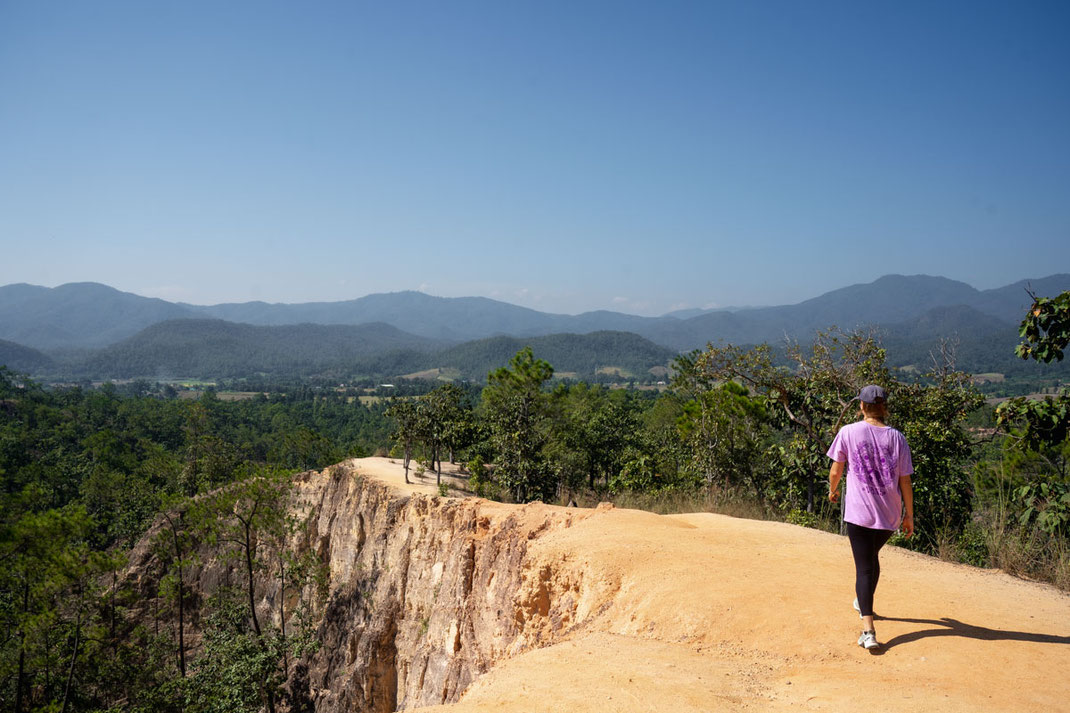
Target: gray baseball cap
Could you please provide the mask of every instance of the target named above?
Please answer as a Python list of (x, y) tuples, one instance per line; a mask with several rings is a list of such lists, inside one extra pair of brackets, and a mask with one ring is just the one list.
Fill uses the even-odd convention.
[(867, 385), (861, 389), (858, 398), (862, 402), (870, 404), (884, 402), (888, 399), (885, 391), (881, 386), (875, 385)]

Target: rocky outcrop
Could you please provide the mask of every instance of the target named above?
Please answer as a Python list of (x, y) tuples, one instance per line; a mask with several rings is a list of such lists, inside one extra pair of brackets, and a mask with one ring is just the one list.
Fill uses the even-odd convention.
[[(531, 540), (574, 523), (593, 512), (535, 505), (526, 507), (507, 506), (478, 499), (447, 498), (401, 491), (361, 474), (355, 462), (296, 475), (292, 508), (301, 525), (289, 546), (296, 551), (311, 549), (326, 569), (325, 593), (313, 615), (319, 650), (292, 664), (288, 683), (294, 711), (390, 711), (455, 701), (474, 679), (502, 658), (552, 642), (579, 624), (576, 615), (580, 583), (575, 576), (558, 581), (545, 565), (531, 569), (524, 560)], [(198, 567), (186, 574), (195, 598), (224, 584), (242, 582), (236, 565), (204, 551)], [(284, 610), (291, 631), (293, 600), (281, 606), (277, 581), (265, 575), (255, 583), (260, 620), (279, 623)], [(151, 548), (144, 542), (134, 553), (128, 573), (146, 593), (154, 586)], [(196, 649), (198, 621), (191, 621), (186, 635), (191, 648)]]
[[(947, 563), (892, 547), (883, 549), (878, 629), (884, 655), (877, 658), (856, 646), (858, 618), (850, 606), (853, 575), (848, 544), (840, 536), (796, 526), (699, 513), (665, 516), (608, 506), (587, 510), (435, 497), (432, 483), (404, 488), (400, 467), (386, 459), (364, 459), (295, 477), (292, 510), (301, 523), (288, 547), (317, 559), (326, 577), (300, 596), (315, 603), (311, 619), (319, 649), (288, 665), (286, 707), (295, 712), (381, 711), (419, 708), (427, 713), (604, 713), (705, 713), (744, 710), (844, 712), (862, 710), (877, 700), (886, 711), (1065, 710), (1066, 693), (1056, 685), (1070, 665), (1070, 599), (1062, 592), (1001, 574)], [(185, 577), (196, 597), (243, 582), (241, 568), (203, 548)], [(153, 621), (158, 568), (147, 537), (132, 554), (126, 582), (142, 588), (143, 620)], [(261, 622), (285, 617), (292, 633), (297, 592), (283, 601), (271, 570), (256, 582), (255, 597)], [(190, 658), (198, 652), (200, 622), (186, 621)], [(274, 553), (264, 543), (257, 554), (269, 563)], [(160, 631), (174, 624), (160, 614)]]

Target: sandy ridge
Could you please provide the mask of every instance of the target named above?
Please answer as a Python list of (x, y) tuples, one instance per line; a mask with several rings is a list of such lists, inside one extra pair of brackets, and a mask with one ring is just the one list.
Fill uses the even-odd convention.
[[(852, 609), (853, 569), (845, 538), (786, 524), (743, 520), (711, 514), (660, 516), (644, 512), (603, 508), (567, 528), (548, 532), (529, 543), (526, 576), (557, 596), (577, 597), (568, 603), (574, 617), (549, 646), (531, 649), (501, 662), (470, 686), (458, 703), (422, 711), (723, 711), (746, 710), (864, 711), (1070, 711), (1070, 596), (1048, 586), (1019, 580), (1002, 573), (947, 563), (896, 548), (885, 549), (876, 606), (878, 638), (886, 645), (878, 657), (855, 646), (860, 624)], [(438, 493), (432, 485), (403, 486), (400, 465), (384, 458), (353, 461), (358, 470), (404, 491)], [(487, 503), (488, 510), (513, 507)]]

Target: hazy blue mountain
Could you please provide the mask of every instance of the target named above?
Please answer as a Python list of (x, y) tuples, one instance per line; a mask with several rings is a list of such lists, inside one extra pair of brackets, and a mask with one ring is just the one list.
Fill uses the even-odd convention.
[(1070, 275), (1062, 274), (981, 292), (968, 285), (942, 277), (889, 275), (870, 283), (858, 284), (835, 290), (794, 305), (750, 309), (738, 312), (712, 312), (689, 319), (663, 322), (650, 331), (640, 333), (658, 343), (682, 350), (701, 348), (707, 343), (744, 343), (779, 342), (786, 338), (805, 339), (816, 330), (835, 326), (844, 329), (903, 322), (917, 318), (938, 307), (969, 306), (979, 313), (1009, 325), (1018, 323), (1030, 302), (1022, 286), (1030, 282), (1038, 295), (1053, 295), (1070, 288)]
[(150, 325), (169, 319), (197, 316), (184, 307), (163, 300), (143, 297), (95, 283), (70, 283), (54, 288), (17, 284), (0, 287), (0, 338), (39, 349), (105, 346), (130, 336)]
[(40, 373), (54, 367), (53, 359), (40, 351), (10, 341), (0, 340), (0, 366), (5, 366), (13, 371), (27, 373)]
[(972, 373), (998, 372), (1011, 376), (1023, 376), (1049, 377), (1070, 373), (1070, 363), (1046, 365), (1019, 359), (1014, 352), (1014, 347), (1020, 341), (1016, 324), (997, 318), (966, 305), (936, 307), (913, 319), (883, 326), (877, 331), (887, 352), (889, 366), (911, 365), (923, 371), (933, 367), (933, 356), (939, 356), (942, 342), (948, 342), (954, 349), (956, 367)]
[(941, 277), (889, 275), (869, 283), (848, 286), (793, 305), (702, 312), (691, 317), (687, 311), (651, 318), (600, 310), (576, 315), (551, 314), (482, 297), (441, 298), (413, 291), (370, 295), (349, 301), (294, 304), (245, 303), (196, 306), (145, 298), (91, 283), (70, 284), (51, 289), (26, 285), (0, 287), (0, 338), (40, 349), (93, 347), (115, 343), (154, 323), (176, 318), (207, 317), (263, 326), (309, 323), (324, 325), (353, 325), (382, 322), (421, 337), (458, 342), (503, 335), (526, 337), (551, 334), (628, 331), (675, 350), (701, 348), (708, 342), (756, 343), (781, 341), (786, 337), (805, 339), (816, 330), (834, 325), (847, 330), (858, 326), (904, 322), (937, 307), (965, 305), (997, 319), (1017, 324), (1030, 301), (1024, 287), (1030, 284), (1037, 294), (1050, 295), (1070, 288), (1070, 275), (1061, 274), (980, 292), (967, 284)]
[(1057, 274), (1045, 278), (1021, 280), (1013, 284), (980, 292), (976, 299), (968, 303), (984, 313), (1019, 324), (1032, 302), (1029, 291), (1040, 297), (1053, 296), (1070, 289), (1070, 274)]
[(935, 306), (966, 303), (978, 295), (978, 291), (966, 284), (940, 277), (888, 275), (870, 283), (851, 285), (793, 305), (749, 309), (743, 312), (714, 312), (664, 325), (660, 333), (645, 335), (657, 342), (682, 350), (700, 348), (707, 343), (746, 343), (779, 342), (786, 338), (805, 339), (816, 330), (836, 326), (842, 329), (907, 320)]
[(505, 333), (516, 334), (551, 333), (558, 330), (572, 318), (566, 315), (555, 315), (481, 297), (442, 298), (411, 291), (375, 294), (348, 301), (293, 304), (272, 304), (257, 302), (200, 307), (183, 305), (204, 315), (237, 322), (266, 325), (278, 325), (305, 322), (321, 324), (361, 324), (371, 322), (385, 322), (405, 331), (436, 339), (464, 340)]
[(681, 320), (688, 319), (710, 313), (719, 312), (734, 312), (752, 309), (755, 307), (749, 306), (744, 306), (740, 307), (734, 306), (726, 307), (700, 308), (691, 308), (676, 310), (666, 313), (661, 317), (669, 317)]
[(377, 323), (356, 326), (299, 324), (270, 327), (234, 323), (221, 320), (171, 320), (150, 326), (131, 338), (98, 351), (68, 366), (73, 375), (100, 378), (240, 377), (260, 373), (302, 375), (337, 367), (348, 367), (363, 358), (399, 350), (418, 354), (440, 346), (437, 342), (403, 332), (390, 325)]

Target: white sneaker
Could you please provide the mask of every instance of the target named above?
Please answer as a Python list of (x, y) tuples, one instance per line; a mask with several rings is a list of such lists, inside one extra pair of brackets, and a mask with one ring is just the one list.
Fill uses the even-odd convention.
[(875, 632), (871, 631), (863, 631), (858, 641), (858, 645), (868, 650), (880, 649), (880, 645), (876, 639)]
[(853, 606), (854, 610), (858, 612), (861, 620), (863, 617), (861, 613), (860, 608), (857, 597), (853, 600)]

